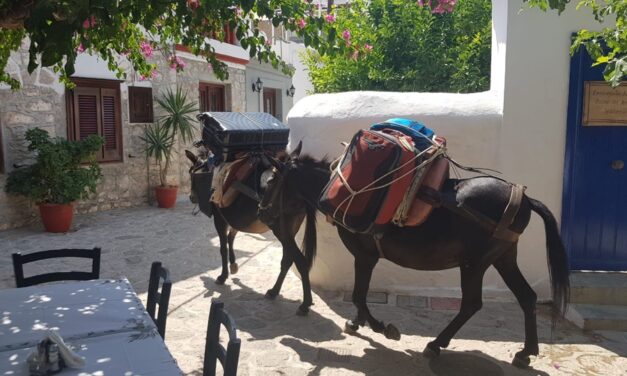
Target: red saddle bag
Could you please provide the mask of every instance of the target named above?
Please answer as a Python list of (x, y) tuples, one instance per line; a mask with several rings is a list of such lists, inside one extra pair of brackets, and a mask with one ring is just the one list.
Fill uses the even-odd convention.
[(333, 218), (335, 222), (354, 232), (367, 233), (374, 233), (391, 222), (397, 208), (410, 185), (415, 174), (416, 156), (412, 139), (403, 133), (389, 129), (381, 131), (360, 130), (356, 133), (322, 193), (319, 200), (319, 207), (322, 212)]

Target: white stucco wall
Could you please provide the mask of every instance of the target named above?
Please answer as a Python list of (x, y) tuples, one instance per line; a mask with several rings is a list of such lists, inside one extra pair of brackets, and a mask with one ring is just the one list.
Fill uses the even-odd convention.
[[(588, 13), (578, 12), (571, 6), (560, 16), (522, 8), (522, 0), (511, 1), (493, 0), (493, 34), (491, 90), (485, 93), (467, 94), (387, 93), (360, 92), (314, 95), (300, 100), (288, 115), (288, 123), (291, 129), (290, 146), (303, 139), (304, 151), (319, 157), (325, 155), (335, 157), (342, 151), (339, 142), (349, 140), (356, 130), (390, 117), (407, 117), (421, 121), (447, 138), (450, 155), (463, 164), (497, 169), (504, 172), (504, 177), (527, 186), (529, 195), (544, 202), (559, 220), (561, 213), (562, 182), (568, 91), (569, 56), (568, 51), (570, 34), (580, 28), (599, 28)], [(382, 259), (374, 270), (371, 290), (420, 295), (460, 295), (458, 271), (426, 272), (404, 269)], [(311, 273), (312, 284), (330, 289), (352, 290), (353, 282), (353, 259), (341, 243), (334, 228), (319, 219), (318, 257)], [(541, 219), (534, 213), (531, 223), (519, 242), (519, 264), (524, 275), (542, 299), (549, 297), (544, 228)], [(501, 279), (491, 267), (484, 280), (484, 296), (511, 296)]]

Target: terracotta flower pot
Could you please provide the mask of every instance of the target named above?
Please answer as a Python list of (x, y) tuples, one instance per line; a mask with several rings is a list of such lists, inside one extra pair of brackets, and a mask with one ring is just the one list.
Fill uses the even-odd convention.
[(155, 189), (155, 194), (157, 202), (159, 207), (164, 208), (171, 208), (175, 206), (177, 195), (178, 190), (178, 186), (170, 186), (166, 187), (158, 186)]
[(71, 227), (73, 216), (73, 204), (58, 204), (40, 203), (39, 206), (40, 213), (43, 224), (46, 231), (54, 233), (60, 233), (67, 232)]

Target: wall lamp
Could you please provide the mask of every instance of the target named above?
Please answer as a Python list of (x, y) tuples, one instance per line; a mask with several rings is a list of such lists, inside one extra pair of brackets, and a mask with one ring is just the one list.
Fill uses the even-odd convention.
[(261, 92), (263, 89), (263, 83), (259, 77), (257, 80), (257, 81), (252, 84), (252, 88), (253, 92)]
[(292, 86), (288, 89), (286, 89), (286, 95), (290, 97), (294, 97), (295, 93), (295, 89), (294, 85), (290, 85)]

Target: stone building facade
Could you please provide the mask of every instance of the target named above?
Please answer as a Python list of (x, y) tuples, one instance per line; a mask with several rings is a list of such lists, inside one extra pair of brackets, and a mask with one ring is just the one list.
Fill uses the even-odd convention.
[[(76, 212), (82, 213), (144, 204), (153, 200), (153, 186), (158, 184), (157, 166), (154, 161), (147, 161), (144, 154), (144, 145), (140, 138), (149, 124), (143, 123), (131, 123), (129, 115), (129, 87), (134, 86), (152, 87), (152, 98), (160, 96), (168, 89), (174, 89), (179, 85), (197, 104), (199, 100), (199, 84), (204, 83), (219, 85), (224, 88), (225, 111), (246, 111), (246, 60), (226, 58), (229, 68), (229, 79), (221, 82), (213, 73), (204, 60), (184, 52), (178, 52), (186, 64), (184, 71), (178, 73), (170, 69), (165, 58), (155, 58), (159, 74), (152, 80), (141, 81), (135, 74), (129, 74), (126, 80), (119, 82), (121, 113), (122, 160), (118, 162), (101, 163), (102, 177), (95, 195), (76, 204)], [(6, 87), (0, 87), (0, 150), (2, 154), (0, 170), (0, 187), (4, 188), (9, 171), (32, 162), (32, 156), (28, 151), (24, 135), (27, 130), (36, 127), (44, 129), (52, 136), (68, 137), (68, 125), (66, 109), (66, 90), (52, 70), (47, 68), (39, 68), (31, 74), (27, 73), (28, 51), (24, 48), (11, 56), (7, 72), (21, 81), (22, 89), (13, 91)], [(0, 230), (22, 226), (39, 220), (36, 205), (21, 197), (6, 194), (3, 188), (0, 192)], [(178, 141), (169, 174), (170, 183), (179, 184), (179, 193), (189, 192), (188, 162), (183, 149), (192, 147)], [(95, 57), (82, 54), (77, 61), (75, 77), (116, 80), (115, 75), (108, 70), (104, 62)], [(161, 115), (158, 106), (154, 101), (154, 120)], [(200, 139), (200, 125), (196, 132)], [(120, 64), (126, 63), (120, 58)]]

